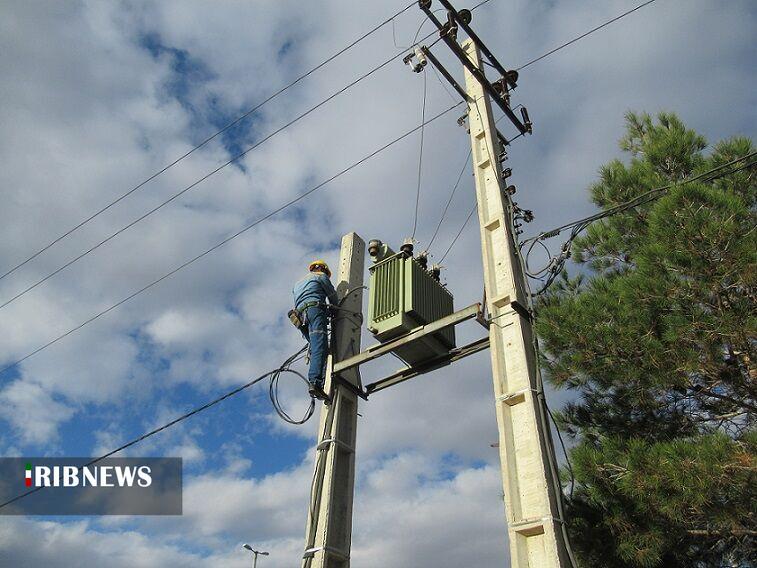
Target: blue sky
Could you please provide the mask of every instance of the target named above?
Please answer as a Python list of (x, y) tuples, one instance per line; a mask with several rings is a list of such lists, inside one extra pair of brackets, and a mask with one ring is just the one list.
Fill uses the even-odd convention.
[[(403, 6), (398, 1), (375, 4), (329, 1), (312, 6), (289, 2), (6, 2), (0, 9), (0, 101), (1, 270), (12, 266)], [(291, 286), (314, 256), (336, 262), (340, 235), (350, 231), (398, 245), (412, 228), (419, 137), (413, 135), (302, 202), (55, 345), (0, 375), (0, 455), (98, 455), (272, 368), (301, 345), (286, 319)], [(659, 1), (523, 71), (512, 101), (528, 105), (535, 133), (512, 144), (509, 161), (521, 206), (536, 213), (529, 234), (593, 212), (586, 190), (602, 164), (623, 154), (617, 148), (625, 111), (673, 110), (711, 142), (736, 134), (754, 136), (756, 118), (753, 71), (755, 7), (747, 2)], [(239, 545), (247, 540), (273, 553), (261, 566), (293, 566), (301, 555), (316, 419), (301, 427), (286, 426), (272, 413), (265, 388), (256, 387), (130, 450), (130, 455), (183, 456), (186, 465), (185, 514), (181, 519), (128, 518), (44, 519), (0, 518), (0, 564), (26, 566), (99, 564), (157, 566), (248, 565)], [(423, 83), (399, 59), (38, 288), (0, 310), (0, 365), (4, 366), (103, 309), (419, 123)], [(488, 354), (483, 354), (373, 397), (361, 410), (353, 557), (355, 567), (506, 566), (508, 559), (500, 481)], [(390, 25), (378, 32), (0, 283), (0, 300), (7, 299), (395, 53)], [(515, 67), (633, 6), (628, 0), (492, 1), (475, 12), (473, 25), (506, 66)], [(460, 109), (426, 129), (418, 236), (422, 247), (433, 232), (468, 149), (468, 138), (455, 122)], [(445, 262), (444, 276), (459, 308), (481, 299), (481, 268), (475, 223), (471, 223)], [(440, 258), (473, 205), (472, 176), (465, 174), (432, 252)], [(413, 7), (395, 21), (398, 44), (408, 45), (423, 16)], [(427, 117), (449, 106), (449, 96), (431, 73), (428, 77)], [(281, 395), (298, 415), (307, 402), (301, 383), (285, 382)], [(366, 380), (397, 365), (388, 362), (365, 369)], [(439, 46), (435, 51), (460, 78), (457, 62)], [(570, 394), (550, 393), (555, 408)], [(475, 338), (476, 327), (467, 327), (461, 336)]]

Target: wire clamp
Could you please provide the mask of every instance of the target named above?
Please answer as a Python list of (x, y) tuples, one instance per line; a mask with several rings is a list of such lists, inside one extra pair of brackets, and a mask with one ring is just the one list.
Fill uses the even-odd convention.
[(328, 449), (331, 444), (333, 444), (347, 451), (347, 452), (354, 453), (355, 449), (344, 442), (335, 438), (328, 438), (321, 441), (316, 447), (316, 451), (323, 451)]
[(340, 560), (345, 561), (349, 561), (349, 555), (344, 552), (343, 551), (330, 546), (322, 546), (305, 549), (303, 556), (303, 559), (311, 558), (315, 556), (318, 552), (322, 551), (328, 554), (336, 557)]
[(415, 46), (414, 51), (408, 54), (403, 58), (403, 62), (407, 65), (409, 65), (412, 71), (416, 73), (420, 73), (428, 63), (427, 58), (423, 50), (420, 46)]

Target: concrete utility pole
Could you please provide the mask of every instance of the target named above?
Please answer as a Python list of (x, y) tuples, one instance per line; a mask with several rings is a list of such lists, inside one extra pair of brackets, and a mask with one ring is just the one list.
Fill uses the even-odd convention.
[(321, 407), (318, 444), (316, 448), (315, 470), (306, 533), (306, 548), (303, 558), (302, 568), (349, 568), (355, 468), (355, 451), (358, 404), (356, 390), (361, 388), (357, 367), (340, 372), (338, 377), (356, 389), (341, 383), (332, 372), (334, 363), (360, 352), (361, 330), (362, 323), (356, 314), (362, 314), (362, 301), (365, 243), (356, 233), (349, 233), (342, 238), (337, 288), (343, 309), (332, 319), (332, 355), (328, 358), (325, 389), (332, 399), (332, 403)]
[[(499, 445), (512, 568), (540, 568), (567, 567), (571, 565), (561, 526), (557, 489), (552, 481), (551, 459), (554, 455), (550, 431), (544, 417), (544, 409), (538, 397), (542, 395), (537, 372), (537, 362), (524, 278), (512, 226), (512, 201), (506, 190), (499, 159), (501, 148), (496, 132), (489, 95), (480, 82), (465, 68), (466, 91), (469, 97), (468, 112), (482, 248), (486, 301), (491, 320), (489, 335), (499, 437)], [(483, 71), (480, 52), (473, 41), (467, 40), (461, 46), (475, 67)]]

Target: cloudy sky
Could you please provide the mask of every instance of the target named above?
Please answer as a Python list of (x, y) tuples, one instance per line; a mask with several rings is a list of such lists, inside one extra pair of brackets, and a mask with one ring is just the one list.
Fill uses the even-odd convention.
[[(11, 268), (190, 149), (219, 128), (405, 6), (406, 2), (290, 1), (5, 1), (0, 6), (0, 274)], [(0, 456), (96, 456), (273, 367), (301, 345), (286, 318), (291, 286), (314, 256), (337, 261), (339, 236), (349, 231), (397, 244), (412, 231), (419, 140), (416, 133), (298, 203), (57, 343), (0, 374)], [(536, 213), (529, 234), (592, 212), (586, 191), (600, 165), (619, 154), (624, 112), (673, 110), (712, 142), (734, 134), (755, 134), (754, 32), (757, 9), (750, 0), (658, 0), (651, 5), (522, 71), (513, 104), (527, 104), (536, 131), (512, 145), (509, 161), (520, 205)], [(239, 543), (249, 542), (272, 553), (260, 566), (297, 566), (302, 552), (316, 420), (299, 427), (286, 426), (272, 413), (265, 389), (256, 387), (131, 449), (132, 456), (182, 456), (185, 463), (184, 515), (180, 518), (3, 518), (0, 522), (0, 564), (11, 566), (248, 566)], [(0, 368), (16, 361), (420, 123), (423, 82), (399, 58), (39, 286), (0, 309)], [(361, 408), (352, 565), (359, 567), (508, 566), (508, 558), (500, 480), (488, 353), (378, 394)], [(423, 17), (415, 6), (365, 40), (0, 282), (0, 304), (11, 298), (385, 60), (411, 43)], [(492, 0), (474, 12), (474, 27), (507, 67), (516, 67), (639, 3), (627, 0)], [(426, 246), (468, 152), (468, 137), (456, 123), (462, 106), (427, 126), (417, 239)], [(477, 230), (472, 221), (445, 261), (444, 275), (459, 308), (479, 300), (482, 290)], [(431, 252), (441, 257), (474, 203), (471, 175), (467, 170)], [(427, 73), (427, 117), (449, 107), (452, 99), (431, 71)], [(302, 384), (286, 383), (281, 394), (294, 413), (307, 404)], [(439, 43), (435, 51), (461, 79), (460, 67)], [(365, 368), (366, 381), (397, 363)], [(551, 393), (554, 407), (570, 395)], [(472, 339), (479, 332), (471, 326), (460, 333)]]

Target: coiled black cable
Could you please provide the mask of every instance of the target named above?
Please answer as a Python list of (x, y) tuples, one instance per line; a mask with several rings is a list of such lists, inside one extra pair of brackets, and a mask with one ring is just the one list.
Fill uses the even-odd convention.
[(302, 379), (305, 383), (309, 385), (308, 379), (300, 372), (290, 368), (292, 364), (302, 358), (309, 347), (305, 346), (291, 356), (277, 369), (270, 373), (269, 390), (269, 396), (272, 404), (275, 410), (281, 419), (291, 424), (300, 425), (308, 421), (314, 412), (315, 406), (315, 399), (311, 397), (309, 406), (302, 418), (298, 420), (294, 418), (285, 411), (279, 399), (278, 391), (279, 379), (283, 373), (290, 373)]

